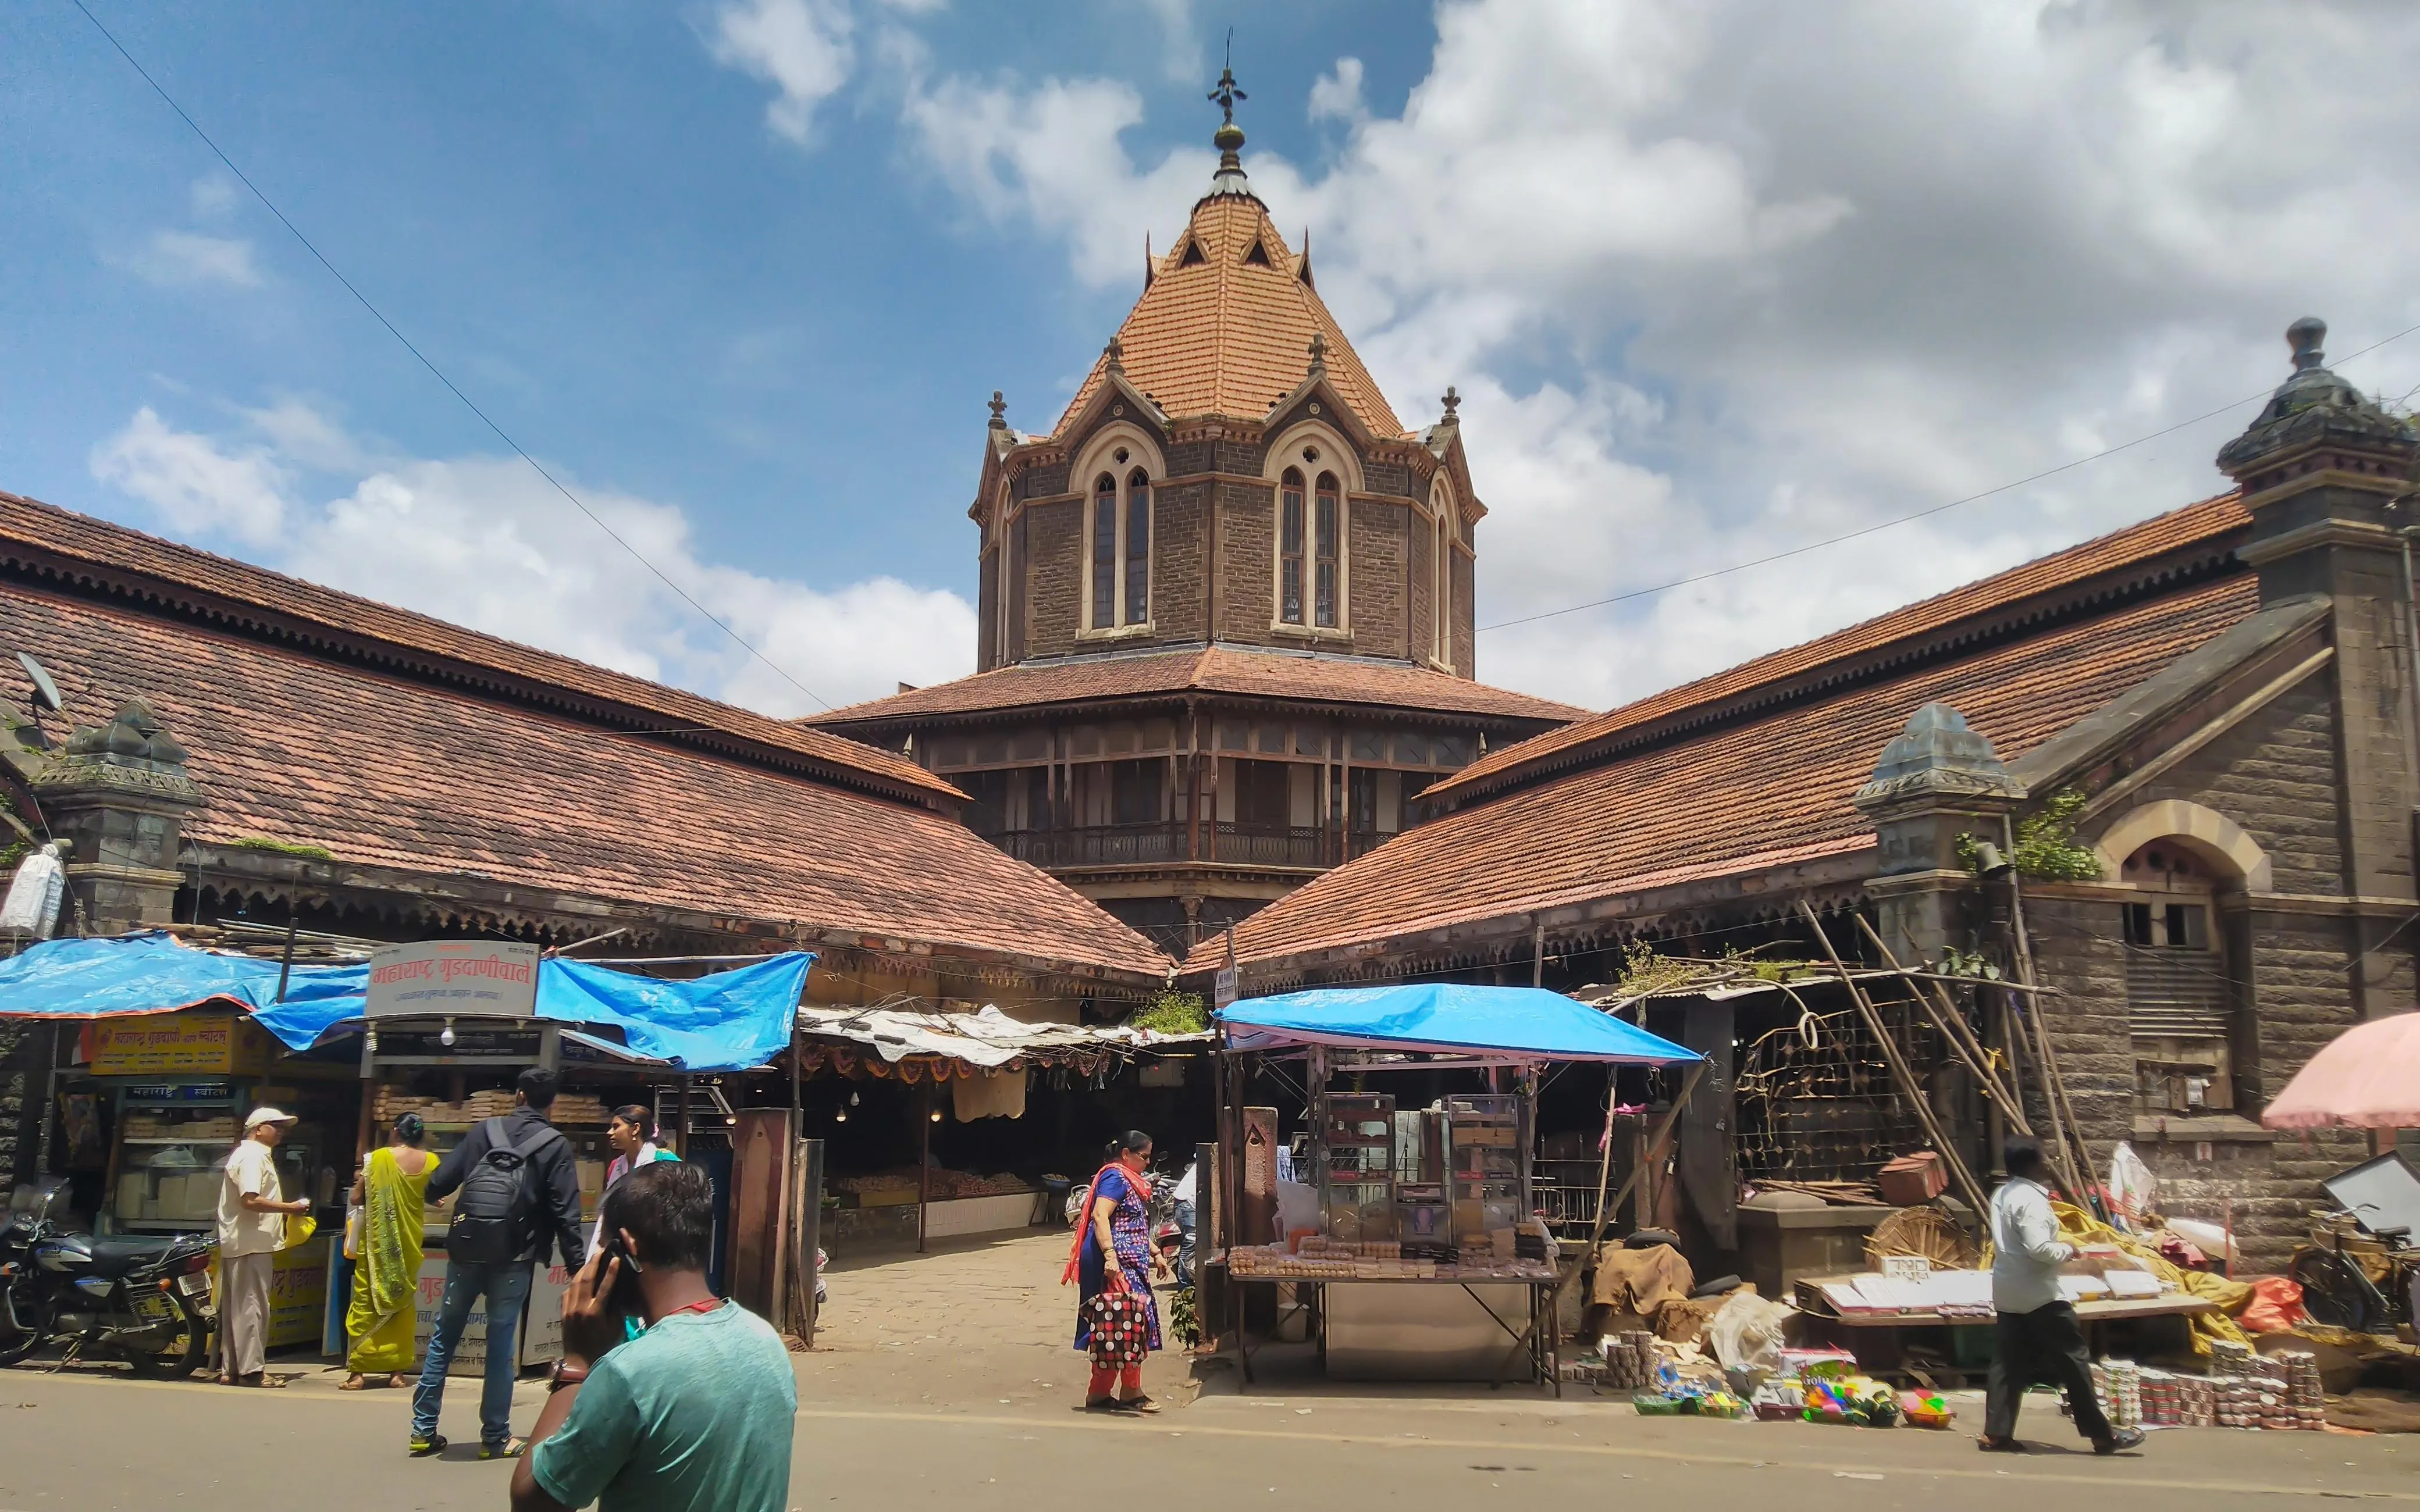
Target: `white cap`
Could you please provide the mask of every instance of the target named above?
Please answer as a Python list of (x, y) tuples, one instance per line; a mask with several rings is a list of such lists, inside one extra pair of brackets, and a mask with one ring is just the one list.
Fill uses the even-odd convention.
[(270, 1105), (254, 1109), (245, 1119), (244, 1128), (247, 1133), (265, 1123), (275, 1123), (284, 1124), (297, 1122), (296, 1117)]

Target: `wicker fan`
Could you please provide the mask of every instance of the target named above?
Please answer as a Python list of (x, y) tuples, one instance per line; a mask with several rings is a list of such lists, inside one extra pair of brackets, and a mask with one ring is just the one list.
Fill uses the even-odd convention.
[(1937, 1269), (1967, 1269), (1977, 1264), (1980, 1254), (1957, 1225), (1942, 1209), (1929, 1205), (1900, 1209), (1871, 1229), (1865, 1247), (1869, 1263), (1877, 1263), (1887, 1256), (1915, 1256), (1929, 1258)]

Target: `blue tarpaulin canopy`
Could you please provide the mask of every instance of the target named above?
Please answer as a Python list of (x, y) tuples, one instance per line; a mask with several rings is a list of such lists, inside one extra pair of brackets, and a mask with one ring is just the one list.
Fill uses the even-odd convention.
[[(73, 1019), (172, 1011), (215, 1002), (249, 1012), (291, 1050), (307, 1049), (336, 1026), (363, 1018), (367, 964), (292, 966), (283, 1002), (278, 1000), (279, 963), (185, 947), (165, 934), (44, 941), (0, 964), (0, 1016)], [(730, 1072), (760, 1067), (789, 1042), (791, 1024), (814, 956), (792, 951), (741, 967), (687, 980), (657, 980), (557, 957), (540, 962), (536, 1017), (561, 1023), (617, 1027), (630, 1051), (692, 1072)]]
[(1519, 1061), (1587, 1061), (1620, 1064), (1662, 1065), (1699, 1061), (1699, 1054), (1564, 995), (1534, 988), (1430, 983), (1379, 987), (1318, 989), (1237, 1001), (1215, 1015), (1230, 1049), (1266, 1050), (1310, 1045), (1378, 1051), (1467, 1055)]

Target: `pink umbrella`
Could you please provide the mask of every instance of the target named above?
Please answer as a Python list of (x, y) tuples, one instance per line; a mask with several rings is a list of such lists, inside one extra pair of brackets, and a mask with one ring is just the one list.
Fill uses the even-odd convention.
[(2269, 1105), (2259, 1120), (2272, 1129), (2304, 1129), (2335, 1126), (2372, 1128), (2420, 1128), (2420, 1012), (2401, 1012), (2350, 1027), (2317, 1053)]

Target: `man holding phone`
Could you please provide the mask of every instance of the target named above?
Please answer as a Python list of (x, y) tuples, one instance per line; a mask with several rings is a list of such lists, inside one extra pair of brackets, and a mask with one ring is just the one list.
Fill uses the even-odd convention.
[[(601, 1512), (782, 1512), (787, 1505), (797, 1388), (786, 1348), (768, 1324), (734, 1303), (714, 1297), (706, 1276), (713, 1238), (713, 1193), (707, 1175), (697, 1165), (663, 1162), (635, 1168), (609, 1192), (600, 1211), (596, 1249), (565, 1293), (562, 1307), (564, 1359), (557, 1365), (549, 1398), (512, 1477), (513, 1512), (566, 1512), (597, 1501)], [(644, 1331), (625, 1341), (625, 1317), (643, 1319)]]

